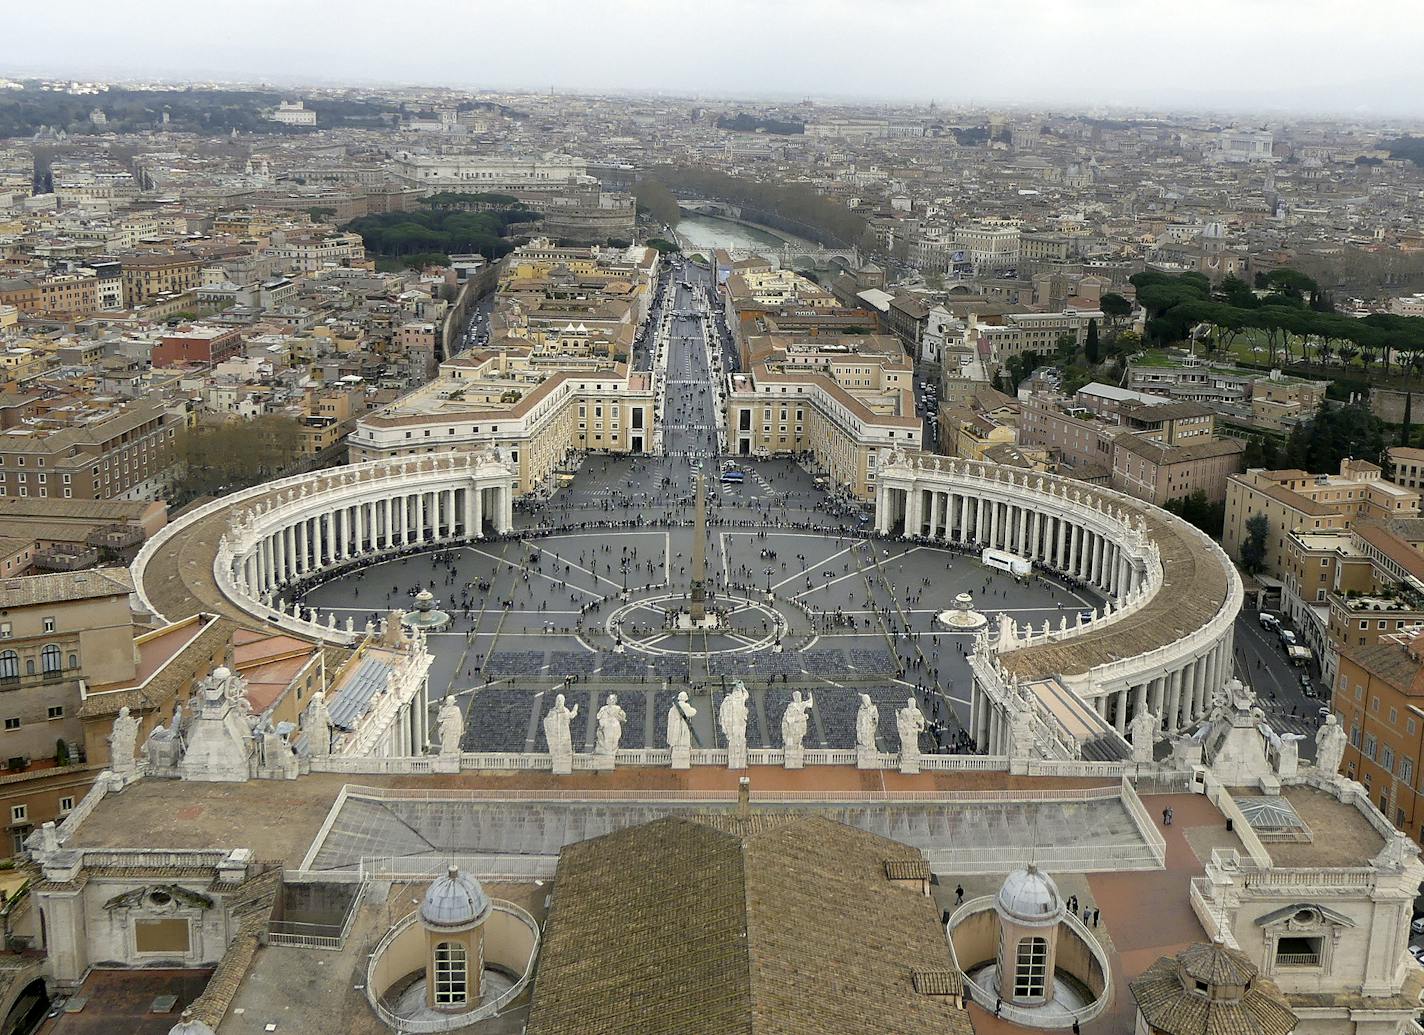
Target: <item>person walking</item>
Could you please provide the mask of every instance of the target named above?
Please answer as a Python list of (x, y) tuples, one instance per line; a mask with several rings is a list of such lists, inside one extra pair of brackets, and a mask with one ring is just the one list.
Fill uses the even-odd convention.
[(962, 884), (957, 884), (955, 891), (956, 897), (956, 906), (961, 905), (963, 901), (964, 891)]

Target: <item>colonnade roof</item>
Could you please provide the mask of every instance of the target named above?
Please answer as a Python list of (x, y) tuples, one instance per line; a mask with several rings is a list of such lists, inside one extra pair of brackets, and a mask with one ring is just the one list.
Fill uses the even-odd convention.
[(1137, 507), (1134, 512), (1143, 514), (1148, 538), (1158, 544), (1164, 581), (1151, 600), (1135, 612), (1104, 627), (1068, 639), (1018, 649), (999, 655), (1003, 668), (1022, 679), (1039, 678), (1049, 674), (1078, 675), (1096, 667), (1138, 656), (1186, 637), (1208, 623), (1228, 601), (1231, 576), (1224, 555), (1209, 550), (1192, 528), (1151, 507)]

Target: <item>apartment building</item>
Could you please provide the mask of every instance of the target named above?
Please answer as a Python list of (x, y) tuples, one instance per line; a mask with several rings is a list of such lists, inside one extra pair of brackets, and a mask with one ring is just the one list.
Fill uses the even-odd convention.
[(996, 275), (1016, 268), (1020, 259), (1021, 229), (1016, 223), (987, 222), (979, 224), (957, 227), (954, 232), (955, 250), (965, 253), (965, 260), (971, 264), (976, 276)]
[(1388, 479), (1395, 484), (1408, 489), (1424, 489), (1424, 449), (1411, 447), (1395, 446), (1386, 450)]
[(201, 283), (200, 270), (204, 260), (188, 251), (162, 252), (129, 252), (120, 257), (125, 303), (130, 308), (145, 305), (163, 296), (182, 294), (196, 289)]
[(748, 340), (750, 363), (744, 372), (730, 375), (725, 405), (727, 440), (733, 454), (751, 456), (810, 454), (832, 480), (860, 499), (873, 498), (878, 458), (893, 449), (917, 449), (920, 445), (922, 425), (914, 410), (913, 366), (895, 338), (877, 335), (841, 341), (796, 340), (782, 336), (757, 336)]
[(1304, 471), (1251, 469), (1227, 479), (1225, 526), (1221, 545), (1238, 562), (1248, 519), (1257, 514), (1265, 515), (1269, 528), (1263, 573), (1278, 578), (1284, 573), (1288, 536), (1295, 531), (1315, 532), (1349, 528), (1360, 519), (1384, 520), (1419, 516), (1421, 492), (1401, 487), (1383, 479), (1381, 469), (1373, 463), (1346, 458), (1338, 475), (1312, 474)]
[(652, 445), (655, 392), (650, 373), (630, 371), (624, 363), (592, 369), (563, 370), (533, 365), (528, 349), (473, 350), (441, 364), (439, 376), (389, 405), (360, 418), (348, 439), (350, 462), (460, 449), (479, 450), (493, 447), (505, 457), (518, 474), (518, 491), (524, 494), (549, 483), (575, 452), (645, 453)]
[(1064, 472), (1095, 483), (1107, 485), (1157, 505), (1201, 491), (1213, 502), (1223, 499), (1227, 477), (1242, 470), (1243, 442), (1215, 438), (1212, 410), (1198, 405), (1092, 382), (1070, 398), (1052, 392), (1034, 391), (1023, 400), (1019, 445), (1048, 449)]
[(1043, 356), (1054, 355), (1061, 337), (1069, 334), (1080, 347), (1085, 342), (1089, 323), (1096, 321), (1099, 327), (1103, 326), (1104, 314), (1096, 309), (1070, 309), (1054, 312), (1004, 312), (990, 317), (971, 311), (968, 315), (966, 342), (975, 344), (996, 366), (1003, 366), (1010, 359), (1031, 351)]
[(78, 400), (19, 420), (8, 420), (0, 434), (0, 496), (72, 499), (139, 499), (154, 496), (168, 479), (182, 417), (153, 402), (105, 402)]
[(1366, 646), (1346, 646), (1341, 653), (1339, 672), (1334, 682), (1333, 709), (1349, 738), (1342, 764), (1343, 775), (1359, 782), (1388, 819), (1415, 840), (1424, 843), (1424, 815), (1419, 784), (1424, 748), (1424, 638), (1417, 629), (1393, 634)]
[(100, 309), (99, 278), (95, 274), (62, 273), (42, 276), (13, 278), (0, 281), (0, 305), (9, 305), (28, 315), (72, 317), (90, 314)]
[(1314, 415), (1324, 400), (1328, 383), (1286, 375), (1277, 370), (1264, 374), (1259, 371), (1209, 364), (1197, 357), (1169, 352), (1141, 354), (1128, 362), (1126, 388), (1164, 395), (1176, 400), (1200, 402), (1248, 419), (1256, 426), (1269, 431), (1282, 431)]
[(183, 324), (161, 335), (151, 351), (150, 360), (153, 367), (196, 364), (215, 365), (237, 355), (241, 347), (241, 337), (238, 329), (206, 324)]

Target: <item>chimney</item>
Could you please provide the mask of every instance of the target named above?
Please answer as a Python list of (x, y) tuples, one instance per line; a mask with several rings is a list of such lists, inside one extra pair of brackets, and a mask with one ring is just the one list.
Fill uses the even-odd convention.
[(748, 777), (744, 776), (739, 779), (738, 794), (738, 811), (739, 815), (744, 816), (749, 813), (750, 781)]

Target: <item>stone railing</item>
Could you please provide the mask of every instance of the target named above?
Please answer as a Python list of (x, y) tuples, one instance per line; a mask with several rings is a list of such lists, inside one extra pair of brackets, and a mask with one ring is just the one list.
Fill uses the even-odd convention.
[[(375, 757), (328, 755), (310, 757), (310, 771), (355, 774), (421, 774), (446, 771), (439, 755)], [(477, 771), (505, 771), (518, 770), (553, 771), (553, 757), (546, 752), (465, 752), (458, 756), (458, 769)], [(944, 754), (921, 754), (919, 769), (942, 771), (1007, 771), (1010, 762), (1003, 756)], [(671, 749), (621, 749), (614, 756), (615, 766), (666, 768), (672, 765)], [(803, 765), (853, 766), (858, 762), (854, 749), (830, 749), (808, 748), (803, 753)], [(747, 758), (749, 766), (778, 767), (785, 765), (784, 749), (748, 749)], [(692, 749), (692, 765), (726, 768), (728, 763), (727, 749)], [(593, 754), (577, 752), (572, 759), (572, 771), (595, 771), (601, 768)], [(874, 768), (888, 770), (899, 769), (900, 754), (882, 752), (877, 755)], [(1117, 776), (1119, 771), (1084, 768), (1070, 775)]]
[(1230, 948), (1239, 948), (1224, 908), (1217, 907), (1211, 898), (1211, 879), (1203, 877), (1192, 877), (1189, 882), (1189, 901), (1194, 913), (1197, 917), (1209, 939), (1220, 940)]
[(1122, 802), (1154, 856), (1159, 866), (1165, 864), (1166, 850), (1165, 839), (1146, 810), (1129, 778), (1125, 774), (1121, 779), (1120, 790)]

